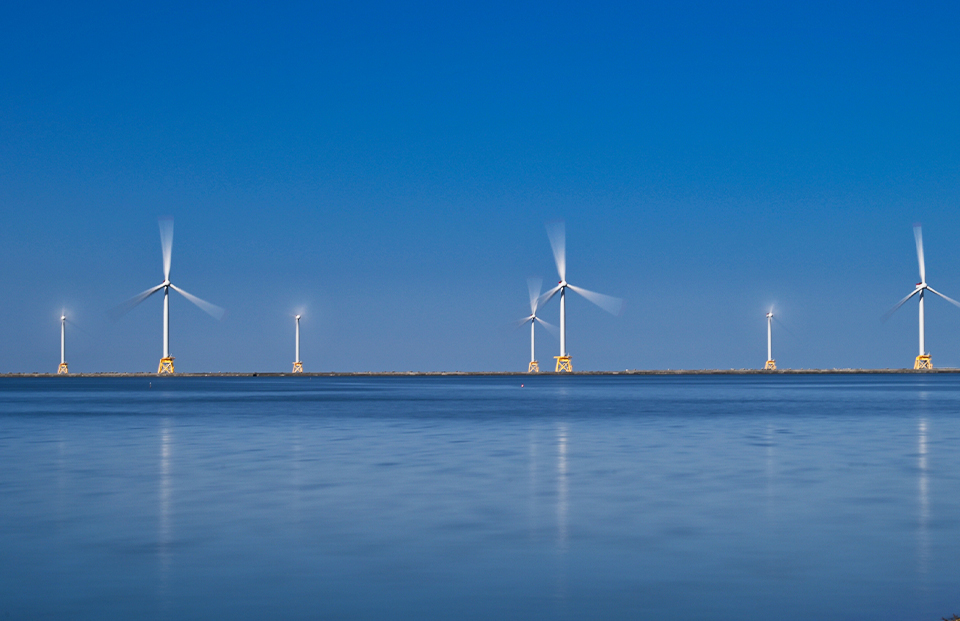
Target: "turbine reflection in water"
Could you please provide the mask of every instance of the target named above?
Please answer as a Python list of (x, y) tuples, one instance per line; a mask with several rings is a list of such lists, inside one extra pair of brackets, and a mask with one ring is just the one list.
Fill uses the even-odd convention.
[(170, 419), (166, 418), (162, 420), (160, 456), (159, 507), (158, 540), (157, 545), (160, 577), (158, 586), (162, 609), (167, 610), (170, 602), (169, 585), (169, 579), (171, 560), (171, 527), (170, 508), (172, 492), (171, 473), (171, 466), (172, 446), (170, 424)]
[(930, 517), (930, 510), (928, 480), (928, 472), (927, 419), (922, 417), (919, 422), (918, 429), (918, 482), (919, 504), (918, 537), (918, 570), (921, 578), (927, 574), (930, 557), (930, 546), (928, 528)]
[(556, 544), (557, 564), (556, 603), (561, 611), (565, 609), (567, 600), (566, 577), (566, 569), (565, 565), (567, 548), (568, 486), (567, 474), (568, 470), (567, 461), (567, 424), (560, 423), (557, 430), (557, 464), (556, 468), (557, 500), (556, 512), (557, 528), (557, 539)]
[(567, 523), (568, 501), (567, 458), (567, 428), (565, 424), (560, 424), (558, 428), (557, 441), (557, 506), (556, 510), (557, 518), (557, 546), (559, 551), (565, 551), (567, 544)]
[(529, 455), (528, 478), (529, 482), (528, 491), (528, 528), (530, 537), (533, 538), (537, 535), (537, 505), (536, 500), (538, 491), (537, 488), (537, 439), (535, 430), (529, 431)]

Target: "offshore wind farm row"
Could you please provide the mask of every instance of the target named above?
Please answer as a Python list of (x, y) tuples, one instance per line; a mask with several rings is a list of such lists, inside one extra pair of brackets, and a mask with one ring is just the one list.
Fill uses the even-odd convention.
[[(623, 299), (599, 293), (569, 283), (566, 279), (566, 234), (564, 222), (557, 221), (547, 224), (547, 232), (559, 278), (558, 284), (546, 291), (542, 292), (542, 278), (528, 278), (530, 314), (517, 322), (518, 327), (530, 324), (530, 359), (526, 373), (538, 373), (542, 371), (536, 353), (536, 328), (538, 324), (559, 338), (559, 352), (552, 370), (556, 373), (570, 373), (574, 371), (572, 357), (567, 349), (566, 328), (566, 300), (568, 289), (615, 316), (619, 316), (623, 309)], [(156, 373), (160, 375), (172, 375), (176, 373), (170, 345), (170, 291), (174, 291), (215, 319), (220, 320), (224, 315), (224, 309), (200, 298), (175, 285), (170, 279), (173, 243), (173, 218), (159, 218), (163, 269), (163, 281), (123, 302), (108, 313), (116, 321), (155, 294), (163, 291), (162, 334), (162, 353)], [(960, 303), (932, 288), (926, 281), (925, 263), (921, 226), (915, 224), (914, 229), (920, 280), (911, 292), (900, 300), (881, 317), (883, 322), (915, 295), (919, 303), (919, 352), (914, 361), (913, 370), (933, 370), (932, 356), (926, 349), (924, 314), (925, 293), (931, 293), (958, 307)], [(772, 306), (767, 313), (767, 358), (760, 370), (778, 371), (773, 354), (773, 323), (776, 317)], [(69, 366), (66, 360), (66, 326), (69, 320), (64, 311), (60, 317), (60, 360), (57, 375), (69, 375)], [(300, 354), (300, 314), (294, 314), (294, 359), (291, 374), (301, 374), (305, 370)], [(551, 324), (539, 315), (545, 305), (559, 295), (559, 328)]]

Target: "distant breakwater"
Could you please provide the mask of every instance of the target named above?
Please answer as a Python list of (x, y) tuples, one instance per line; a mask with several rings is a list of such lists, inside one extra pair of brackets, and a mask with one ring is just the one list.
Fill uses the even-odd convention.
[(746, 369), (631, 370), (617, 371), (580, 371), (569, 373), (542, 372), (533, 374), (520, 371), (512, 372), (473, 372), (451, 371), (419, 372), (415, 371), (401, 372), (330, 372), (308, 373), (270, 372), (225, 372), (179, 373), (161, 376), (151, 372), (123, 373), (119, 372), (75, 373), (64, 375), (53, 373), (2, 373), (0, 378), (42, 378), (53, 377), (68, 380), (74, 378), (130, 378), (208, 377), (238, 377), (242, 378), (259, 377), (288, 377), (295, 378), (318, 377), (488, 377), (585, 376), (652, 376), (745, 375), (838, 375), (861, 374), (949, 374), (960, 373), (960, 368), (942, 368), (925, 370), (905, 369), (873, 369), (838, 368), (834, 369), (780, 369), (776, 370)]

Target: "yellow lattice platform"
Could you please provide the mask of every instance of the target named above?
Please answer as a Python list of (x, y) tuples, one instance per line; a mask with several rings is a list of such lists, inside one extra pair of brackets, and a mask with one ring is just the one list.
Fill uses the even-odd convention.
[(539, 371), (539, 366), (537, 361), (530, 361), (528, 369), (528, 373), (538, 373)]
[(67, 363), (63, 362), (61, 364), (60, 362), (58, 369), (57, 374), (68, 374), (69, 372)]
[(557, 360), (555, 372), (572, 372), (571, 356), (559, 356), (554, 358)]
[(916, 357), (914, 369), (917, 370), (926, 370), (933, 369), (930, 355), (921, 355)]
[(765, 364), (764, 370), (776, 370), (776, 365), (775, 360), (770, 359), (772, 360), (767, 360)]
[(293, 365), (292, 373), (303, 373), (303, 369), (302, 362), (298, 361), (299, 362), (294, 362)]
[(172, 357), (161, 358), (158, 368), (158, 375), (169, 374), (175, 374), (173, 362), (174, 358)]

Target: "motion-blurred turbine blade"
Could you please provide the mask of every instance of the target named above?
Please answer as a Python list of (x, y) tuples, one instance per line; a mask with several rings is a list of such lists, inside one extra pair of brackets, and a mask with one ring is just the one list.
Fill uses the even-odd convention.
[(960, 302), (957, 301), (939, 292), (928, 286), (927, 289), (933, 293), (937, 295), (954, 305), (960, 308)]
[(173, 217), (164, 217), (159, 219), (159, 224), (163, 256), (164, 279), (168, 281), (171, 267), (173, 236)]
[(622, 299), (594, 292), (572, 285), (568, 285), (569, 288), (606, 311), (616, 316), (620, 315), (622, 311), (624, 303)]
[(72, 328), (77, 330), (89, 336), (91, 334), (78, 324), (71, 319), (68, 318), (63, 321)]
[(774, 315), (773, 320), (776, 324), (790, 335), (795, 338), (799, 338), (778, 316)]
[(559, 284), (543, 294), (538, 298), (537, 303), (538, 308), (542, 306), (550, 300), (561, 288)]
[(918, 293), (923, 289), (918, 287), (913, 292), (906, 296), (902, 299), (882, 316), (881, 321), (884, 322), (889, 319), (892, 314), (901, 307), (904, 303)]
[(528, 288), (531, 313), (534, 314), (537, 309), (537, 302), (539, 298), (542, 287), (542, 278), (528, 278)]
[(172, 284), (171, 283), (171, 288), (175, 290), (204, 311), (213, 317), (218, 320), (222, 319), (225, 312), (222, 308), (205, 301)]
[(558, 271), (561, 281), (565, 281), (565, 224), (563, 220), (547, 223), (546, 228)]
[(917, 224), (914, 227), (914, 232), (918, 257), (918, 261), (920, 273), (921, 282), (925, 284), (925, 265), (923, 249), (921, 225)]
[(551, 334), (556, 338), (559, 339), (560, 335), (560, 332), (558, 327), (543, 320), (536, 316), (535, 321), (544, 327)]
[(532, 315), (516, 321), (515, 324), (518, 328), (523, 326), (531, 322), (532, 321), (536, 318)]
[(151, 288), (131, 298), (110, 310), (108, 315), (115, 321), (116, 321), (146, 299), (156, 292), (163, 288), (162, 284)]

